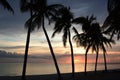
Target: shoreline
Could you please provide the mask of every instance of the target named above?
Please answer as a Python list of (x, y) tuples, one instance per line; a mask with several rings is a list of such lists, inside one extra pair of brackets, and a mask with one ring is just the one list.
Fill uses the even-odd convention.
[[(73, 80), (120, 80), (120, 69), (114, 69), (112, 70), (108, 70), (108, 72), (106, 72), (103, 70), (97, 71), (96, 75), (95, 73), (94, 75), (94, 71), (91, 71), (87, 72), (87, 74), (85, 77), (84, 72), (79, 72), (75, 73), (75, 79)], [(27, 75), (27, 76), (26, 80), (59, 80), (57, 78), (57, 74), (46, 74), (44, 75)], [(0, 76), (0, 80), (21, 80), (21, 76)], [(62, 80), (72, 80), (72, 76), (71, 78), (72, 74), (70, 73), (64, 73), (60, 74), (62, 75)]]

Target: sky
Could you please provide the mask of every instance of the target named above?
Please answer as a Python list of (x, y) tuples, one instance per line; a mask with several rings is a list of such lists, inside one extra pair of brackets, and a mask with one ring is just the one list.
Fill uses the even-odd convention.
[[(27, 29), (24, 28), (24, 24), (26, 20), (31, 16), (29, 16), (29, 12), (27, 13), (21, 13), (19, 7), (19, 0), (8, 0), (8, 1), (12, 6), (14, 10), (14, 15), (6, 10), (1, 6), (0, 7), (0, 50), (3, 50), (11, 52), (15, 52), (24, 54), (25, 48), (26, 39), (27, 33)], [(74, 17), (85, 16), (89, 16), (93, 14), (97, 17), (97, 22), (98, 22), (102, 25), (104, 21), (108, 14), (107, 11), (107, 0), (48, 0), (48, 4), (50, 4), (59, 3), (68, 6), (72, 7), (71, 8), (71, 10), (74, 15)], [(35, 31), (31, 33), (30, 45), (29, 54), (50, 54), (49, 48), (44, 34), (42, 28), (38, 29), (40, 30), (35, 30)], [(51, 38), (53, 31), (54, 24), (48, 25), (48, 23), (46, 23), (45, 26), (47, 30), (47, 32), (51, 41), (54, 51), (57, 54), (70, 54), (69, 44), (67, 42), (67, 47), (65, 48), (63, 47), (62, 38), (62, 32), (61, 34), (57, 34), (54, 38)], [(112, 50), (111, 48), (107, 48), (108, 54), (120, 54), (120, 41), (116, 41), (116, 45), (112, 45)], [(74, 42), (73, 41), (74, 53), (77, 54), (83, 54), (85, 53), (85, 49), (82, 47), (77, 48)], [(76, 27), (79, 31), (79, 34), (81, 31), (80, 26), (76, 26)], [(71, 29), (72, 37), (74, 34)]]

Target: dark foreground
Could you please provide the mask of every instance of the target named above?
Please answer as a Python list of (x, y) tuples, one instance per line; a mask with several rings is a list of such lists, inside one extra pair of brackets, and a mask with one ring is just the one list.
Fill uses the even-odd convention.
[[(97, 72), (97, 74), (93, 74), (95, 73), (91, 71), (90, 73), (89, 71), (86, 77), (83, 72), (79, 73), (75, 73), (75, 79), (74, 80), (120, 80), (120, 70), (109, 70), (108, 72), (100, 71)], [(27, 76), (27, 80), (58, 80), (57, 77), (57, 75), (55, 74), (52, 74), (48, 75), (33, 75)], [(19, 76), (0, 76), (0, 80), (21, 80), (21, 77)], [(67, 74), (62, 74), (62, 80), (73, 80), (71, 77), (71, 74), (69, 73), (65, 73)]]

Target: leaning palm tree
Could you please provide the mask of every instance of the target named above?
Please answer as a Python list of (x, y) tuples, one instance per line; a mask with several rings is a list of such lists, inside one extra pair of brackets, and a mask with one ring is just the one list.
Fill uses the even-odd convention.
[[(85, 36), (90, 30), (94, 20), (96, 20), (96, 18), (92, 15), (90, 18), (88, 15), (87, 17), (79, 17), (74, 19), (74, 18), (72, 22), (76, 24), (81, 24), (82, 26), (83, 33), (79, 35), (80, 37), (77, 36), (73, 38), (76, 39), (76, 37), (78, 37), (77, 41), (78, 40), (78, 42), (77, 42), (78, 45), (81, 45), (84, 46), (86, 48), (86, 53), (85, 53), (85, 75), (86, 75), (86, 70), (87, 70), (87, 54), (90, 47), (89, 46), (87, 47), (87, 45), (89, 45), (89, 41), (87, 42), (87, 37)], [(78, 34), (76, 29), (74, 28), (73, 29), (76, 34)], [(80, 44), (78, 44), (80, 40)], [(81, 39), (83, 39), (81, 40)], [(86, 39), (86, 40), (85, 40)], [(76, 40), (75, 40), (76, 41)], [(86, 47), (87, 47), (87, 48)]]
[(93, 51), (91, 52), (96, 52), (96, 56), (95, 69), (95, 74), (97, 69), (98, 55), (100, 50), (104, 51), (103, 52), (104, 57), (105, 71), (107, 71), (106, 56), (106, 50), (105, 46), (108, 46), (106, 47), (110, 46), (111, 48), (111, 43), (114, 43), (114, 41), (109, 39), (103, 35), (103, 34), (98, 23), (93, 23), (91, 26), (91, 28), (88, 33), (85, 34), (85, 33), (78, 34), (77, 30), (74, 28), (73, 28), (76, 34), (73, 38), (78, 44), (78, 45), (82, 45), (86, 50), (86, 54), (89, 50), (90, 49)]
[(63, 31), (63, 35), (62, 38), (64, 47), (66, 47), (67, 39), (68, 37), (71, 51), (71, 55), (72, 65), (72, 76), (74, 79), (74, 59), (73, 48), (71, 40), (71, 35), (70, 30), (72, 22), (73, 16), (74, 15), (70, 12), (70, 8), (65, 7), (65, 8), (60, 9), (60, 11), (59, 11), (62, 15), (52, 20), (55, 21), (55, 25), (54, 30), (52, 37), (54, 37), (56, 33), (61, 33), (59, 32)]
[[(51, 21), (49, 20), (53, 17), (60, 16), (58, 10), (59, 12), (59, 9), (63, 7), (63, 5), (57, 4), (49, 5), (47, 4), (47, 0), (34, 0), (36, 1), (34, 6), (33, 4), (33, 9), (35, 14), (26, 22), (26, 27), (29, 27), (29, 24), (31, 21), (29, 20), (34, 19), (32, 21), (32, 24), (31, 25), (39, 27), (38, 28), (42, 27), (47, 40), (50, 50), (51, 54), (53, 58), (56, 69), (58, 75), (58, 79), (61, 80), (61, 76), (59, 68), (57, 62), (55, 55), (53, 50), (52, 45), (50, 41), (49, 37), (45, 28), (45, 18), (48, 19), (49, 23)], [(32, 29), (34, 30), (34, 26)]]
[(6, 9), (11, 12), (14, 13), (14, 11), (12, 7), (10, 5), (6, 0), (0, 0), (0, 4)]
[(103, 28), (105, 32), (103, 33), (108, 34), (110, 35), (110, 39), (111, 39), (115, 36), (113, 35), (116, 35), (118, 40), (120, 39), (120, 25), (119, 20), (120, 22), (120, 0), (108, 0), (108, 12), (109, 14), (104, 22), (103, 27)]
[[(31, 23), (32, 22), (32, 18), (31, 17), (28, 29), (26, 42), (25, 53), (24, 58), (23, 69), (22, 76), (22, 80), (26, 80), (26, 71), (27, 63), (28, 53), (30, 40), (30, 34), (33, 29), (31, 28), (33, 27)], [(20, 0), (20, 8), (22, 12), (29, 12), (30, 10), (30, 17), (34, 16), (33, 15), (33, 0)]]

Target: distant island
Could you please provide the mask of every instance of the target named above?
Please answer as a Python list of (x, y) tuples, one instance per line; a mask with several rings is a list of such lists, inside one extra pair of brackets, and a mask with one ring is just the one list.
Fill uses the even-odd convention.
[(20, 57), (19, 58), (21, 57), (22, 59), (23, 55), (21, 54), (19, 54), (15, 52), (14, 53), (5, 51), (4, 50), (0, 50), (0, 58), (3, 57), (16, 58)]
[[(23, 58), (24, 56), (24, 54), (13, 52), (9, 52), (2, 50), (0, 50), (0, 58)], [(29, 58), (39, 58), (39, 56), (33, 55), (29, 55)]]
[[(24, 54), (13, 52), (9, 52), (2, 50), (0, 50), (0, 63), (23, 63), (24, 55)], [(36, 62), (35, 63), (37, 62), (46, 63), (52, 62), (52, 58), (51, 55), (42, 55), (38, 54), (40, 55), (36, 54), (32, 54), (34, 55), (29, 55), (28, 58), (28, 62), (32, 63)]]

